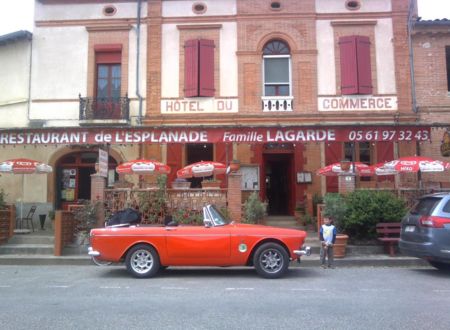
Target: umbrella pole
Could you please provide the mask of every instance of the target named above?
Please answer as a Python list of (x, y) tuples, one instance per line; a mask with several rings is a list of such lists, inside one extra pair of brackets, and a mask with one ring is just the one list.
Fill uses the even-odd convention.
[(24, 190), (25, 185), (24, 178), (25, 177), (23, 173), (22, 175), (22, 191), (21, 195), (22, 195), (21, 201), (20, 212), (20, 217), (22, 220), (23, 216), (23, 197), (25, 189)]

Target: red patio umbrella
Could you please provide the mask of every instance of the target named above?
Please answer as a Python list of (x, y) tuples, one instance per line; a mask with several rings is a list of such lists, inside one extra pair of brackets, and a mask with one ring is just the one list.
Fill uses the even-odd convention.
[(359, 162), (351, 162), (349, 168), (350, 169), (342, 169), (341, 163), (334, 163), (326, 166), (316, 171), (316, 175), (330, 176), (334, 176), (349, 175), (353, 174), (360, 176), (370, 176), (374, 175), (374, 171), (372, 167), (366, 164)]
[(142, 175), (151, 174), (169, 174), (171, 170), (169, 166), (160, 162), (154, 160), (139, 159), (133, 160), (121, 164), (116, 167), (116, 172), (120, 174), (138, 174)]
[(227, 167), (225, 164), (219, 162), (209, 161), (200, 161), (186, 166), (183, 168), (177, 171), (177, 178), (181, 178), (204, 177), (221, 174), (225, 174)]
[(52, 167), (48, 165), (34, 160), (23, 158), (19, 158), (17, 159), (12, 159), (0, 162), (0, 172), (18, 174), (32, 174), (36, 173), (39, 174), (44, 173), (48, 173), (52, 172)]
[[(52, 172), (52, 166), (39, 162), (35, 160), (23, 158), (18, 158), (16, 159), (12, 159), (0, 162), (0, 172), (5, 173), (18, 174), (22, 174), (22, 195), (24, 191), (24, 185), (25, 183), (23, 175), (28, 174), (46, 174)], [(20, 216), (22, 218), (23, 201), (21, 201), (21, 205)]]
[(415, 173), (420, 172), (424, 173), (431, 172), (442, 172), (450, 169), (450, 163), (448, 162), (433, 159), (433, 158), (417, 156), (412, 156), (410, 157), (402, 157), (398, 159), (389, 162), (378, 164), (374, 166), (375, 174), (380, 175), (391, 175), (399, 173)]

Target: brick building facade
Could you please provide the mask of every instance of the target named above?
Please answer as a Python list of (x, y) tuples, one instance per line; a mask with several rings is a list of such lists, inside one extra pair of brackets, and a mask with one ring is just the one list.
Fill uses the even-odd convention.
[[(156, 0), (138, 1), (116, 0), (105, 3), (94, 0), (36, 0), (35, 30), (33, 36), (30, 104), (22, 109), (29, 121), (19, 127), (5, 123), (0, 138), (7, 159), (28, 155), (53, 166), (56, 172), (42, 182), (47, 194), (28, 193), (27, 200), (39, 200), (60, 206), (89, 194), (85, 180), (93, 171), (98, 148), (107, 148), (110, 156), (110, 185), (117, 179), (113, 169), (119, 163), (141, 157), (158, 159), (172, 166), (169, 182), (175, 179), (176, 169), (199, 160), (212, 160), (228, 163), (234, 158), (241, 162), (243, 198), (256, 189), (268, 203), (270, 215), (293, 215), (296, 204), (312, 196), (339, 189), (338, 179), (315, 176), (316, 169), (345, 158), (375, 164), (402, 156), (428, 152), (441, 133), (430, 128), (446, 113), (447, 98), (428, 100), (420, 71), (427, 47), (418, 47), (423, 34), (413, 34), (416, 72), (412, 78), (409, 57), (409, 23), (416, 18), (416, 0), (354, 0)], [(379, 178), (356, 178), (356, 187), (376, 187)], [(73, 192), (61, 182), (64, 177), (70, 178), (75, 172)], [(1, 177), (1, 184), (11, 184), (17, 179)], [(12, 191), (10, 198), (18, 198), (19, 192)], [(428, 134), (434, 134), (431, 145)]]

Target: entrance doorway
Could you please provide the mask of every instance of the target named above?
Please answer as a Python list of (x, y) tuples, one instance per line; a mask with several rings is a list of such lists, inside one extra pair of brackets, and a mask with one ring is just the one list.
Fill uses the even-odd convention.
[[(186, 164), (191, 164), (196, 162), (205, 161), (213, 161), (213, 144), (186, 144)], [(193, 178), (188, 179), (191, 183), (191, 188), (201, 188), (201, 182), (204, 178)]]
[(276, 154), (264, 154), (265, 186), (266, 198), (268, 202), (268, 207), (267, 209), (268, 215), (290, 215), (290, 207), (292, 192), (292, 172), (293, 154), (279, 153)]
[[(70, 204), (77, 204), (81, 200), (89, 200), (91, 197), (91, 175), (95, 173), (95, 164), (98, 158), (98, 151), (88, 151), (84, 152), (76, 152), (65, 155), (60, 159), (56, 165), (56, 209), (67, 209)], [(110, 156), (109, 159), (109, 175), (116, 175), (114, 170), (118, 163)]]

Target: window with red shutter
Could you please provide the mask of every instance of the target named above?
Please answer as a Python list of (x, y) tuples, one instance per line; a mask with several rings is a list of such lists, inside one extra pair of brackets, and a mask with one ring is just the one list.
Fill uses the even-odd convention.
[(199, 40), (188, 40), (185, 44), (185, 87), (184, 89), (185, 93), (185, 97), (193, 97), (198, 96), (198, 82), (199, 78), (198, 71), (199, 71), (198, 64), (199, 64), (198, 59), (198, 54), (199, 46), (198, 48)]
[(370, 41), (368, 37), (362, 36), (346, 36), (339, 39), (340, 57), (341, 81), (341, 92), (343, 95), (366, 94), (372, 94), (372, 89), (371, 64), (370, 57)]
[(339, 38), (340, 56), (341, 82), (341, 94), (346, 95), (358, 94), (357, 62), (356, 43), (356, 38), (353, 36), (348, 36)]
[(215, 95), (214, 82), (214, 50), (215, 46), (213, 40), (199, 39), (201, 40), (189, 40), (185, 42), (185, 97), (211, 97)]
[(371, 68), (370, 45), (370, 39), (365, 36), (356, 36), (357, 54), (358, 80), (358, 94), (372, 94), (372, 81)]
[(209, 97), (213, 97), (215, 92), (214, 85), (214, 41), (210, 40), (200, 39), (199, 42), (200, 51), (199, 52), (199, 74), (200, 78), (199, 83), (199, 96)]

